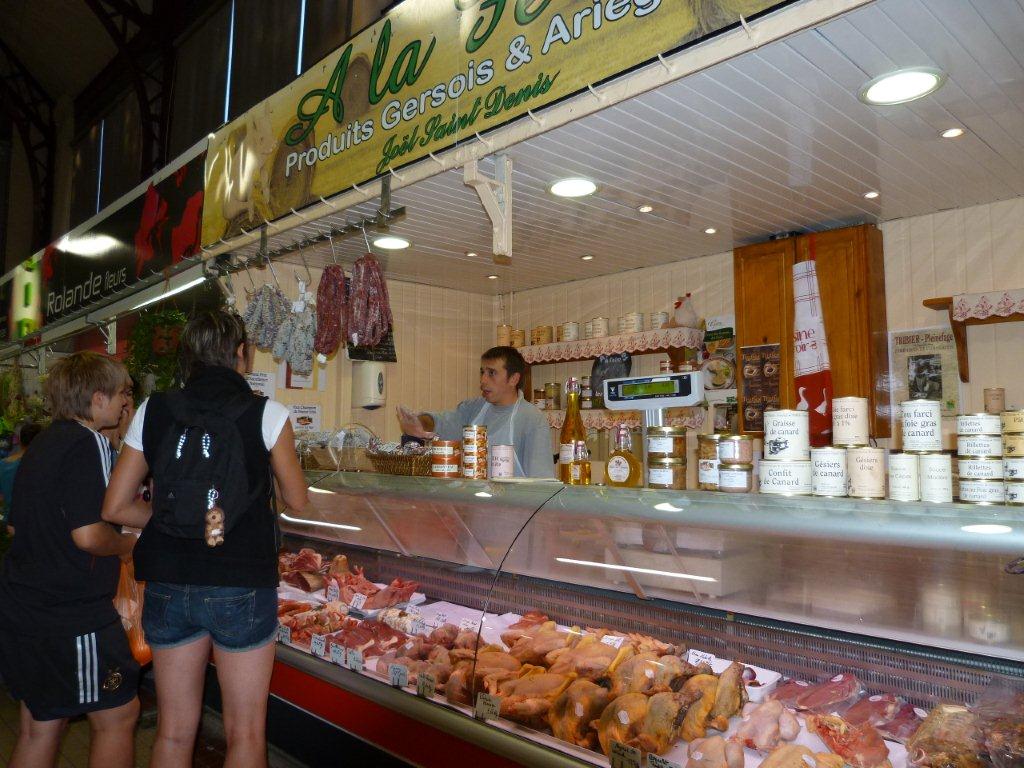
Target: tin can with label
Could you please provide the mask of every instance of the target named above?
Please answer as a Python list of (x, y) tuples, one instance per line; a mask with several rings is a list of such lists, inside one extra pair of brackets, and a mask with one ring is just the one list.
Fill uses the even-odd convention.
[(511, 346), (512, 342), (512, 327), (508, 324), (503, 323), (497, 326), (496, 340), (497, 346)]
[(881, 448), (861, 447), (847, 450), (847, 468), (849, 480), (849, 496), (867, 499), (881, 499), (885, 497), (885, 450)]
[(570, 321), (562, 324), (562, 341), (566, 341), (566, 342), (579, 340), (580, 332), (580, 326), (578, 322), (574, 321)]
[(513, 329), (511, 336), (511, 345), (517, 348), (526, 346), (526, 336), (525, 329)]
[(848, 489), (847, 461), (846, 449), (833, 447), (823, 447), (810, 449), (812, 469), (812, 492), (814, 496), (835, 497), (842, 497), (847, 495)]
[(802, 461), (809, 461), (809, 444), (808, 415), (807, 411), (787, 409), (773, 409), (764, 411), (764, 460), (769, 461), (781, 460)]
[(854, 397), (833, 398), (832, 404), (833, 414), (833, 430), (832, 441), (834, 447), (854, 447), (867, 445), (869, 440), (868, 398)]
[(985, 388), (983, 391), (985, 411), (990, 414), (1001, 414), (1005, 409), (1005, 389), (1001, 387), (995, 387), (993, 388)]
[(592, 338), (593, 334), (593, 320), (588, 320), (583, 323), (581, 332), (582, 334), (582, 338), (585, 340)]
[(488, 471), (488, 446), (486, 425), (467, 425), (463, 427), (462, 458), (463, 476), (472, 479), (487, 479)]
[(1024, 482), (1020, 481), (1008, 481), (1004, 483), (1005, 502), (1007, 505), (1020, 506), (1024, 506)]
[(649, 460), (674, 458), (681, 459), (685, 462), (686, 456), (686, 431), (684, 427), (662, 426), (658, 427), (647, 427), (647, 456)]
[(596, 317), (592, 319), (592, 338), (599, 338), (609, 336), (609, 325), (607, 317)]
[(644, 329), (644, 317), (643, 313), (637, 312), (632, 312), (625, 315), (626, 326), (633, 332), (642, 332)]
[(514, 466), (515, 462), (514, 453), (514, 446), (510, 445), (494, 445), (490, 447), (490, 470), (489, 475), (491, 479), (509, 478), (514, 476)]
[(985, 458), (961, 457), (957, 462), (959, 480), (1002, 480), (1004, 473), (1003, 460), (996, 458)]
[(957, 416), (957, 435), (997, 435), (1001, 433), (1001, 422), (998, 415), (986, 413), (975, 413), (971, 414), (961, 414)]
[(462, 477), (462, 441), (449, 441), (435, 440), (431, 445), (431, 476), (441, 478)]
[(907, 502), (920, 500), (920, 475), (919, 456), (915, 454), (901, 453), (891, 453), (888, 458), (889, 498), (893, 500)]
[(1004, 411), (1000, 414), (1001, 422), (1001, 431), (1004, 433), (1020, 433), (1024, 432), (1024, 409), (1018, 410)]
[(649, 328), (652, 330), (656, 330), (662, 328), (669, 320), (669, 313), (664, 311), (659, 312), (652, 312), (649, 316)]
[(1001, 457), (1003, 452), (1003, 440), (1000, 435), (979, 434), (971, 435), (960, 434), (957, 438), (957, 452), (959, 456), (980, 458), (987, 457)]
[(917, 399), (901, 402), (903, 435), (903, 447), (905, 451), (916, 452), (933, 452), (942, 450), (941, 415), (941, 403), (936, 400)]
[(718, 442), (718, 457), (721, 465), (749, 465), (753, 464), (753, 439), (746, 435), (722, 435)]
[(920, 474), (921, 500), (925, 502), (942, 503), (951, 502), (953, 497), (952, 480), (952, 463), (949, 454), (937, 453), (919, 455)]
[(719, 465), (719, 491), (730, 493), (750, 493), (753, 489), (753, 464)]
[(1003, 474), (1004, 480), (1011, 481), (1015, 480), (1020, 481), (1024, 481), (1024, 457), (1003, 457)]
[(763, 461), (760, 465), (760, 492), (769, 494), (796, 495), (810, 495), (812, 491), (812, 472), (810, 460), (778, 460), (774, 461)]
[(1002, 435), (1002, 452), (1005, 457), (1020, 457), (1024, 456), (1024, 433), (1011, 433), (1007, 432)]
[(967, 480), (961, 479), (959, 486), (959, 500), (964, 503), (981, 504), (1002, 504), (1005, 500), (1005, 492), (1003, 480)]

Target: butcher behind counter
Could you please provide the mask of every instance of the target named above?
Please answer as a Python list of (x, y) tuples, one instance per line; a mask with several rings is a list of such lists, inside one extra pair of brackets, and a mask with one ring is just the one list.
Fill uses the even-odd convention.
[(489, 349), (481, 356), (480, 377), (481, 397), (465, 400), (451, 411), (415, 413), (404, 406), (398, 406), (398, 419), (404, 433), (427, 441), (435, 436), (443, 440), (461, 440), (463, 427), (467, 425), (482, 425), (486, 427), (489, 445), (512, 445), (514, 449), (514, 471), (516, 477), (552, 479), (554, 475), (554, 462), (549, 425), (545, 416), (531, 403), (524, 399), (521, 388), (526, 362), (514, 347), (502, 346)]

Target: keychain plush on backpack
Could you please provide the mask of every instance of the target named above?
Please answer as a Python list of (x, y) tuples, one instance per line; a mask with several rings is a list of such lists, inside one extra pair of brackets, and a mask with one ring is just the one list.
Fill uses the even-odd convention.
[(208, 546), (213, 547), (220, 545), (224, 543), (224, 523), (225, 517), (224, 512), (220, 507), (216, 505), (218, 494), (216, 490), (211, 489), (208, 495), (208, 510), (205, 517), (206, 522), (205, 531), (205, 539)]

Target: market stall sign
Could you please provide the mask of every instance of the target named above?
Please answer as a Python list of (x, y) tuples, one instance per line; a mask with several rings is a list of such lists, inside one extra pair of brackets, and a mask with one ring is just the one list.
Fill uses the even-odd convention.
[(583, 3), (574, 0), (408, 0), (283, 89), (219, 130), (209, 143), (202, 243), (209, 245), (409, 163), (603, 81), (663, 54), (718, 32), (740, 20), (783, 4), (776, 0), (608, 0)]
[(65, 236), (45, 248), (42, 257), (42, 313), (44, 326), (74, 314), (96, 303), (109, 298), (138, 282), (161, 272), (199, 253), (200, 230), (202, 219), (205, 154), (200, 154), (155, 184), (151, 182), (146, 190), (91, 226), (88, 230)]

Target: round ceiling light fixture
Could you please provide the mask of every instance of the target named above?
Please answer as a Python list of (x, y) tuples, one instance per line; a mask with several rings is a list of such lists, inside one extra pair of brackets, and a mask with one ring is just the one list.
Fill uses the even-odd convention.
[(641, 213), (649, 213), (653, 211), (653, 206), (649, 204), (645, 204), (638, 206), (637, 210)]
[(387, 250), (401, 250), (409, 247), (410, 242), (402, 237), (389, 235), (376, 238), (373, 242), (374, 246)]
[(879, 192), (871, 190), (863, 194), (863, 198), (870, 200), (877, 199), (879, 196)]
[(906, 103), (933, 93), (944, 84), (946, 77), (942, 71), (931, 67), (913, 67), (898, 70), (872, 79), (863, 86), (859, 94), (860, 100), (869, 105), (894, 105)]
[(583, 197), (594, 193), (598, 186), (591, 180), (579, 177), (572, 177), (559, 180), (553, 183), (549, 190), (555, 196), (567, 198), (574, 198)]
[(475, 258), (479, 255), (476, 252), (468, 251), (467, 250), (466, 255), (469, 258)]
[(963, 128), (956, 127), (943, 130), (940, 134), (940, 136), (947, 139), (958, 138), (964, 135), (965, 132)]
[(582, 261), (591, 261), (595, 258), (594, 257), (593, 255), (588, 254), (580, 257)]
[(717, 233), (717, 229), (713, 227), (709, 227), (704, 230), (705, 234), (709, 235), (713, 235)]
[(499, 276), (495, 274), (491, 274), (486, 277), (490, 280), (496, 280), (500, 277)]

